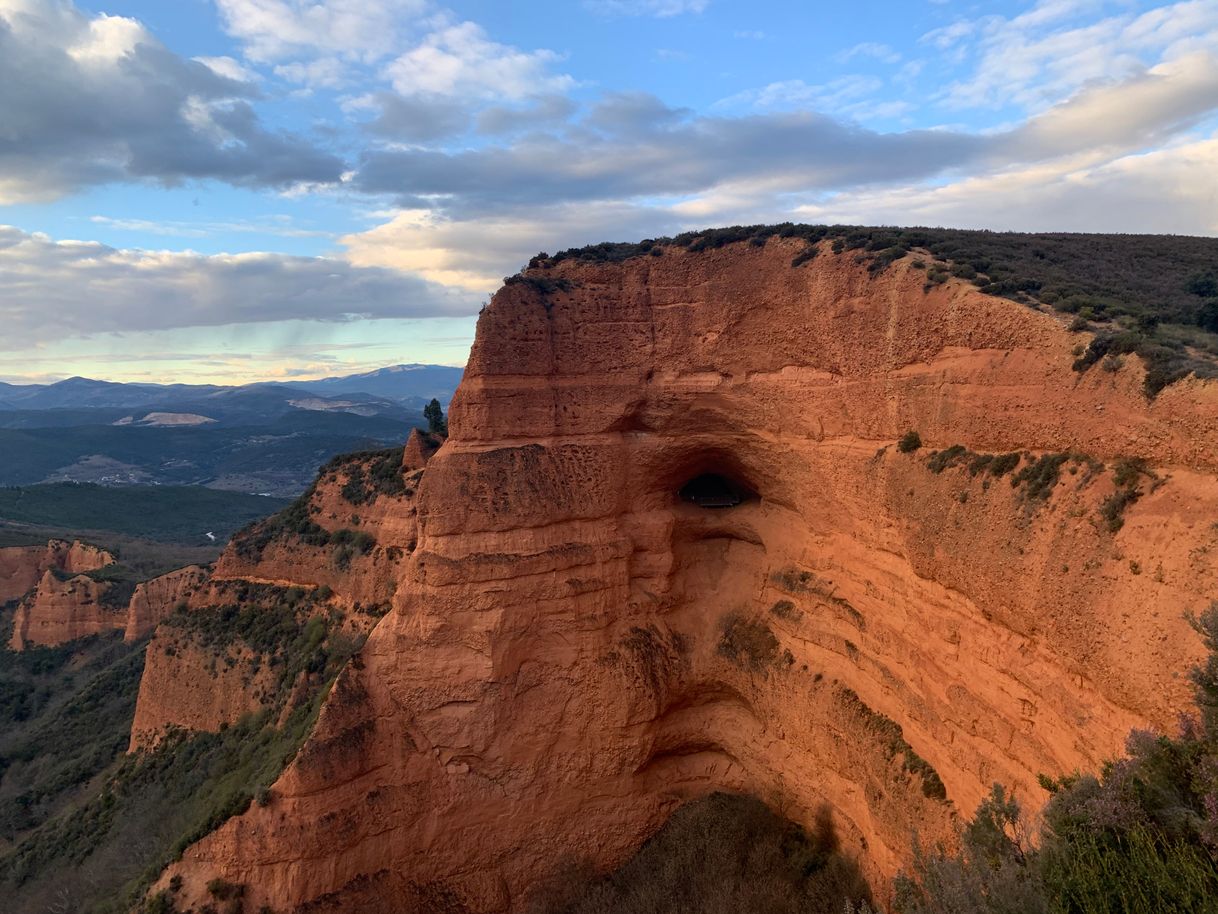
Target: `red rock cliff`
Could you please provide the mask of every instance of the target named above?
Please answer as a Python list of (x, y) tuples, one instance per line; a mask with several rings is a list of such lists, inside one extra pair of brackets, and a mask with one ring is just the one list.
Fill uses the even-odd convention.
[[(392, 607), (334, 689), (310, 740), (276, 785), (271, 806), (251, 809), (190, 849), (175, 869), (190, 896), (216, 875), (247, 886), (247, 903), (287, 910), (521, 909), (536, 882), (572, 853), (608, 866), (622, 859), (684, 799), (719, 787), (751, 791), (808, 821), (827, 804), (844, 839), (879, 877), (906, 861), (912, 828), (933, 839), (1001, 780), (1035, 806), (1037, 773), (1089, 768), (1119, 751), (1131, 726), (1169, 727), (1190, 698), (1185, 671), (1200, 650), (1183, 617), (1218, 589), (1218, 386), (1185, 380), (1147, 402), (1135, 359), (1116, 372), (1074, 373), (1071, 350), (1079, 340), (1054, 317), (953, 282), (927, 291), (908, 258), (874, 276), (849, 253), (791, 268), (795, 246), (775, 241), (698, 253), (674, 250), (617, 264), (563, 263), (544, 274), (571, 284), (506, 285), (482, 314), (469, 367), (451, 410), (451, 438), (430, 461), (418, 489), (417, 548), (396, 573)], [(1145, 458), (1142, 495), (1114, 534), (1099, 509), (1114, 489), (1113, 462)], [(983, 455), (1019, 452), (1019, 468), (1051, 468), (1042, 455), (1086, 453), (1039, 477), (990, 474)], [(689, 502), (678, 494), (689, 481), (713, 473), (738, 507), (710, 509), (723, 491)], [(917, 429), (927, 447), (908, 455), (891, 446), (908, 429)], [(927, 452), (960, 444), (972, 453), (928, 467)]]
[(70, 574), (71, 570), (46, 570), (36, 588), (17, 605), (9, 648), (20, 651), (32, 646), (56, 646), (73, 640), (116, 630), (124, 630), (125, 641), (132, 642), (150, 634), (157, 623), (204, 583), (209, 575), (209, 570), (200, 566), (188, 566), (136, 585), (133, 593), (114, 582), (96, 579), (85, 574)]
[(20, 603), (15, 614), (13, 631), (9, 646), (19, 651), (31, 646), (55, 646), (66, 642), (122, 627), (125, 620), (124, 606), (108, 603), (105, 598), (112, 585), (81, 574), (64, 579), (49, 569), (44, 574), (36, 589)]
[[(291, 589), (309, 595), (316, 604), (337, 616), (346, 631), (361, 638), (389, 609), (407, 558), (415, 548), (418, 535), (414, 503), (419, 472), (402, 473), (400, 459), (391, 463), (398, 483), (390, 494), (377, 490), (369, 479), (370, 457), (358, 455), (333, 464), (299, 503), (297, 523), (308, 521), (327, 536), (300, 537), (275, 518), (239, 535), (225, 550), (207, 580), (183, 579), (189, 592), (180, 597), (155, 601), (163, 610), (154, 621), (160, 623), (179, 602), (192, 612), (228, 604), (274, 605)], [(274, 675), (257, 654), (241, 650), (222, 663), (187, 630), (171, 623), (158, 627), (148, 650), (133, 723), (131, 749), (152, 746), (168, 728), (212, 730), (275, 703)], [(147, 614), (136, 611), (142, 593), (138, 589), (132, 603), (129, 626)], [(344, 532), (344, 541), (313, 542)]]
[(73, 574), (96, 570), (114, 562), (114, 557), (104, 550), (78, 541), (71, 543), (60, 540), (50, 540), (46, 545), (5, 547), (0, 548), (0, 604), (19, 599), (35, 588), (48, 570), (57, 570)]

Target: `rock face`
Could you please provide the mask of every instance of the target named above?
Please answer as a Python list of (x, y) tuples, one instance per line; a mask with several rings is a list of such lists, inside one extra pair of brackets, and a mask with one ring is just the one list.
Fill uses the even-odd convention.
[[(411, 529), (418, 546), (399, 564), (368, 569), (392, 580), (392, 607), (332, 691), (311, 738), (275, 786), (270, 806), (252, 808), (191, 848), (165, 876), (183, 876), (183, 897), (201, 899), (211, 877), (246, 884), (246, 904), (283, 911), (522, 910), (533, 887), (569, 855), (607, 866), (620, 861), (683, 800), (714, 789), (743, 789), (808, 822), (827, 806), (843, 841), (880, 878), (908, 860), (912, 828), (933, 841), (1001, 780), (1033, 808), (1044, 800), (1035, 775), (1091, 767), (1119, 752), (1130, 727), (1169, 727), (1190, 698), (1185, 671), (1201, 651), (1182, 614), (1203, 607), (1218, 587), (1218, 386), (1185, 380), (1147, 403), (1136, 359), (1114, 372), (1074, 373), (1072, 350), (1080, 340), (1052, 316), (953, 282), (929, 290), (908, 257), (874, 275), (849, 252), (790, 266), (798, 247), (774, 240), (695, 253), (672, 249), (616, 264), (565, 263), (504, 287), (481, 315), (471, 360), (450, 412), (451, 435), (418, 482), (417, 517), (360, 513), (367, 528)], [(328, 574), (300, 549), (264, 552), (285, 579), (320, 581)], [(1138, 497), (1119, 518), (1108, 500), (1133, 474)], [(892, 445), (913, 428), (926, 446), (905, 454)]]
[(409, 471), (422, 469), (438, 449), (442, 442), (435, 436), (424, 433), (417, 429), (412, 429), (403, 451), (402, 465), (404, 470)]
[(210, 577), (210, 568), (192, 564), (137, 585), (127, 608), (123, 639), (129, 643), (138, 640), (152, 633), (158, 623), (164, 619), (176, 606), (188, 600)]
[(0, 548), (0, 604), (21, 598), (37, 586), (49, 569), (73, 574), (97, 570), (115, 561), (114, 557), (104, 550), (78, 541), (70, 543), (60, 540), (51, 540), (44, 546), (21, 546)]
[(36, 589), (19, 604), (14, 619), (14, 627), (9, 646), (18, 651), (34, 646), (55, 646), (66, 642), (122, 627), (125, 621), (125, 607), (106, 600), (112, 584), (83, 575), (64, 577), (49, 569), (44, 574)]
[[(417, 544), (416, 489), (421, 473), (402, 473), (400, 454), (388, 458), (395, 483), (390, 491), (377, 490), (372, 473), (376, 460), (359, 455), (332, 465), (288, 514), (299, 528), (312, 530), (303, 537), (276, 517), (237, 536), (208, 576), (185, 578), (174, 586), (187, 592), (154, 602), (171, 608), (183, 602), (188, 613), (227, 605), (274, 606), (290, 591), (306, 594), (338, 621), (349, 635), (362, 637), (389, 609), (406, 563)], [(158, 627), (148, 650), (132, 729), (131, 750), (148, 748), (170, 729), (211, 730), (236, 722), (242, 715), (275, 704), (274, 673), (258, 654), (244, 649), (221, 659), (191, 632), (171, 619)], [(141, 591), (137, 590), (129, 616), (134, 622)]]
[(9, 648), (19, 651), (35, 646), (56, 646), (73, 640), (122, 629), (126, 642), (132, 642), (149, 635), (158, 623), (208, 579), (211, 570), (200, 566), (187, 566), (134, 586), (98, 579), (58, 568), (46, 570), (36, 588), (17, 605)]

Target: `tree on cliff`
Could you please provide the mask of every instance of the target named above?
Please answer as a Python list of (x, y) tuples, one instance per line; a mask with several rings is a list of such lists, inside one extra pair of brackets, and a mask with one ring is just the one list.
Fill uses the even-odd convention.
[(433, 398), (430, 402), (424, 409), (424, 417), (427, 419), (429, 431), (433, 434), (447, 436), (448, 432), (447, 422), (445, 418), (440, 404), (438, 400)]

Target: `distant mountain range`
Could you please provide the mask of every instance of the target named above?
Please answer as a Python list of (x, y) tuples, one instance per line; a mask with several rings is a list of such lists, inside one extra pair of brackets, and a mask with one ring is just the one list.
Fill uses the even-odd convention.
[(112, 382), (76, 377), (48, 384), (19, 385), (0, 382), (0, 410), (80, 409), (85, 408), (155, 409), (162, 412), (179, 411), (174, 404), (197, 404), (204, 401), (222, 402), (226, 399), (250, 393), (277, 390), (310, 393), (325, 397), (361, 395), (363, 399), (382, 399), (406, 406), (420, 408), (434, 397), (446, 406), (462, 376), (464, 369), (439, 365), (407, 364), (387, 367), (367, 373), (302, 381), (266, 382), (237, 386), (133, 383)]
[(422, 407), (434, 397), (447, 407), (463, 369), (431, 365), (398, 365), (368, 373), (315, 380), (237, 386), (119, 383), (76, 377), (50, 384), (17, 385), (0, 383), (0, 465), (0, 486), (89, 481), (106, 485), (201, 485), (217, 489), (286, 496), (298, 494), (312, 481), (318, 467), (336, 453), (402, 444), (412, 427), (423, 424)]

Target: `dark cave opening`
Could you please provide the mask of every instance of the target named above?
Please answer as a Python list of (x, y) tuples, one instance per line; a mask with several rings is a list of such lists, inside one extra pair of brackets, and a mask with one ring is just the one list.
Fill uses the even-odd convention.
[(703, 473), (690, 479), (680, 488), (678, 495), (681, 500), (703, 508), (718, 509), (737, 507), (743, 503), (758, 498), (757, 493), (742, 483), (727, 476), (717, 473)]

